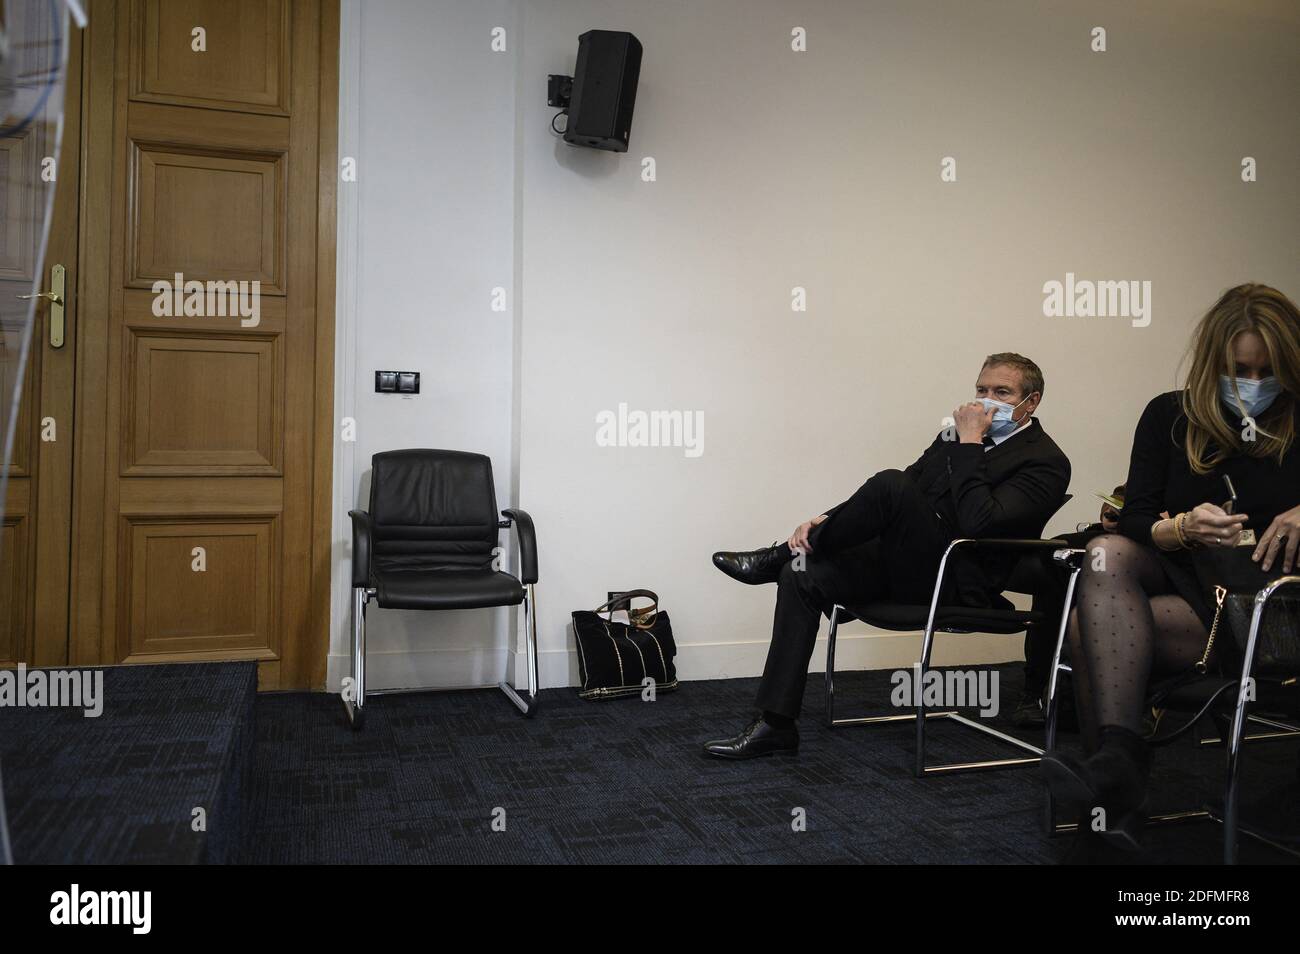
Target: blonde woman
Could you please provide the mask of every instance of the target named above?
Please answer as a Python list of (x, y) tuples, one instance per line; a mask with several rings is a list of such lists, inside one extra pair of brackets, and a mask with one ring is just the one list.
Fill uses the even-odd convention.
[[(1296, 568), (1300, 531), (1300, 450), (1295, 439), (1300, 415), (1300, 311), (1280, 290), (1249, 283), (1228, 290), (1201, 319), (1193, 335), (1185, 387), (1153, 398), (1142, 415), (1135, 433), (1119, 532), (1091, 540), (1090, 548), (1103, 547), (1104, 560), (1086, 560), (1068, 636), (1087, 758), (1057, 750), (1044, 755), (1043, 769), (1049, 785), (1060, 800), (1088, 809), (1099, 806), (1106, 810), (1106, 842), (1134, 850), (1144, 819), (1150, 751), (1140, 734), (1149, 680), (1189, 670), (1203, 655), (1213, 615), (1209, 598), (1193, 572), (1190, 552), (1197, 547), (1234, 547), (1243, 529), (1255, 531), (1257, 542), (1251, 556), (1262, 569), (1280, 576)], [(1236, 513), (1226, 512), (1226, 474), (1237, 492)]]

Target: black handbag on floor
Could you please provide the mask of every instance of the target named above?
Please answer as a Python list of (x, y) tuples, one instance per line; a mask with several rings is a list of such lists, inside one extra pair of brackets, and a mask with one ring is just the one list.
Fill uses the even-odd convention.
[[(643, 691), (646, 677), (654, 680), (656, 693), (670, 691), (678, 687), (674, 663), (675, 646), (668, 614), (658, 610), (658, 596), (650, 590), (632, 590), (613, 594), (609, 600), (592, 611), (576, 611), (571, 614), (577, 647), (580, 676), (579, 698), (590, 700), (638, 695)], [(614, 619), (614, 615), (622, 610), (628, 614), (628, 623)], [(640, 600), (644, 605), (633, 606)]]

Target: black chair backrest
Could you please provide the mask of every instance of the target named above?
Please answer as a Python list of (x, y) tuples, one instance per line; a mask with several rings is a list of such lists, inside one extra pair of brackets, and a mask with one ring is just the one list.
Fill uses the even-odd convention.
[(374, 559), (386, 567), (489, 569), (500, 537), (491, 461), (486, 455), (455, 451), (428, 449), (407, 449), (380, 453), (373, 456), (370, 507)]
[(1072, 499), (1073, 495), (1070, 493), (1065, 493), (1059, 505), (1048, 519), (1044, 521), (1043, 527), (1038, 532), (1041, 537), (1047, 525)]
[[(1020, 555), (1015, 561), (1003, 586), (1003, 592), (1009, 592), (1032, 595), (1040, 588), (1049, 582), (1049, 578), (1059, 572), (1052, 568), (1050, 555), (1039, 551)], [(1072, 494), (1066, 493), (1058, 506), (1039, 531), (1041, 537), (1048, 522), (1072, 499)]]

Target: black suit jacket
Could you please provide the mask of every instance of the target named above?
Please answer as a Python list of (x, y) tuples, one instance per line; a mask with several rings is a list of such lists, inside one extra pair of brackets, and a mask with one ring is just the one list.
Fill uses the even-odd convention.
[[(996, 538), (1038, 538), (1052, 515), (1063, 505), (1072, 472), (1069, 460), (1047, 433), (1036, 417), (1031, 425), (992, 448), (945, 439), (943, 432), (905, 472), (939, 514), (949, 540), (963, 537)], [(1000, 595), (1020, 554), (987, 552), (977, 557), (957, 551), (951, 563), (952, 597), (965, 606), (1010, 606)]]

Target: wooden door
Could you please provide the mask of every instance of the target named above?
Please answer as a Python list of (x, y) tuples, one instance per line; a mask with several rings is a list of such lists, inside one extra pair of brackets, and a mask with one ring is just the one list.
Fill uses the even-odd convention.
[[(38, 0), (10, 1), (5, 10), (10, 34), (25, 37), (20, 49), (12, 47), (17, 73), (26, 83), (45, 73), (54, 44), (66, 39), (69, 45), (62, 143), (54, 181), (54, 202), (39, 291), (51, 291), (51, 272), (56, 265), (64, 268), (64, 326), (62, 343), (51, 336), (53, 314), (47, 302), (37, 301), (17, 416), (0, 539), (0, 666), (66, 664), (68, 656), (68, 583), (74, 431), (75, 350), (78, 326), (77, 265), (78, 188), (81, 85), (81, 37), (75, 28), (66, 36), (49, 17), (48, 5)], [(40, 221), (28, 183), (47, 181), (43, 165), (55, 150), (51, 126), (59, 104), (55, 100), (41, 119), (0, 142), (0, 294), (7, 301), (32, 291), (37, 275), (35, 256)], [(18, 365), (8, 354), (0, 364), (0, 388), (11, 394)], [(16, 342), (16, 328), (5, 328), (5, 344)]]
[(83, 664), (257, 659), (261, 688), (322, 686), (328, 638), (329, 506), (332, 427), (333, 283), (337, 84), (337, 2), (314, 0), (94, 0), (88, 35), (82, 241), (83, 278), (72, 568), (72, 660)]

